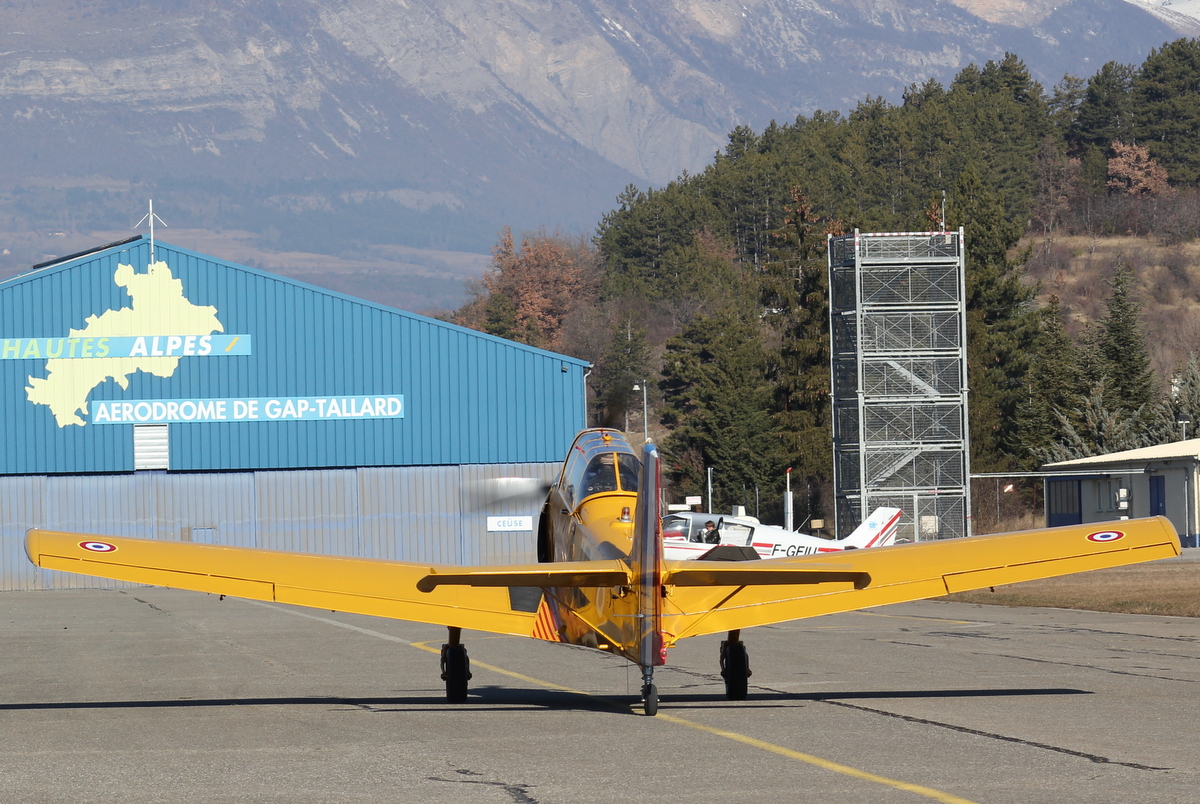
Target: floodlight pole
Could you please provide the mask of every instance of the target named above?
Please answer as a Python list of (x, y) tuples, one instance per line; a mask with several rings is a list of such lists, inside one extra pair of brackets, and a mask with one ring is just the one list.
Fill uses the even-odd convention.
[(641, 384), (643, 400), (643, 409), (644, 441), (648, 441), (648, 413), (647, 390), (647, 381), (643, 380)]
[(788, 467), (786, 471), (786, 489), (784, 499), (785, 529), (789, 532), (793, 530), (794, 520), (794, 510), (793, 497), (790, 485), (790, 476), (792, 471), (792, 467)]

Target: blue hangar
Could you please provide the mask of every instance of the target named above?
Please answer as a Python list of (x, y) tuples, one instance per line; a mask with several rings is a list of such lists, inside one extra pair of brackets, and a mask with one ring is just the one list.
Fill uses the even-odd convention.
[(364, 301), (157, 242), (139, 237), (48, 265), (0, 284), (0, 590), (82, 587), (111, 583), (33, 568), (24, 557), (23, 534), (30, 527), (460, 565), (535, 559), (530, 501), (485, 502), (478, 490), (484, 480), (512, 476), (551, 479), (585, 416), (585, 362)]

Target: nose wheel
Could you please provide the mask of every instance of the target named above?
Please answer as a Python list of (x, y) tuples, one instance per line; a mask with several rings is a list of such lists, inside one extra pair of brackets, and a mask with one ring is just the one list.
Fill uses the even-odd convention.
[(642, 689), (642, 695), (645, 716), (655, 716), (658, 710), (658, 689), (653, 683), (645, 685)]
[(441, 651), (441, 677), (446, 683), (446, 698), (448, 703), (462, 703), (467, 700), (468, 690), (468, 682), (472, 676), (469, 669), (469, 661), (465, 646), (461, 642), (461, 628), (449, 627), (449, 642), (443, 645)]
[(645, 716), (655, 716), (658, 710), (658, 705), (659, 701), (657, 688), (652, 681), (653, 673), (653, 667), (642, 667), (643, 675), (643, 684), (641, 692)]
[(725, 683), (727, 700), (743, 700), (747, 697), (748, 689), (748, 679), (751, 674), (748, 663), (748, 655), (744, 645), (739, 639), (740, 631), (731, 631), (727, 640), (721, 642), (720, 649), (720, 673)]

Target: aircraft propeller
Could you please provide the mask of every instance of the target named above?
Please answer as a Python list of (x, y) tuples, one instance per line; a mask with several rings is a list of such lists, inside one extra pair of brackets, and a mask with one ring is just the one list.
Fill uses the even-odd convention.
[(464, 501), (470, 509), (479, 510), (498, 503), (523, 504), (539, 504), (544, 500), (553, 483), (538, 478), (518, 477), (501, 477), (468, 482), (464, 484)]

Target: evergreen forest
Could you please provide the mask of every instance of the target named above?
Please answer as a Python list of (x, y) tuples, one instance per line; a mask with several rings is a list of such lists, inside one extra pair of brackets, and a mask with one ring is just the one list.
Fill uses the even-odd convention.
[[(1142, 65), (1105, 64), (1091, 77), (1066, 76), (1051, 89), (1037, 83), (1017, 55), (963, 69), (947, 87), (933, 81), (909, 87), (899, 105), (868, 96), (848, 112), (818, 112), (756, 131), (739, 126), (706, 169), (656, 188), (627, 187), (590, 238), (503, 230), (493, 251), (493, 266), (453, 318), (462, 325), (590, 360), (591, 423), (651, 434), (661, 446), (671, 501), (703, 491), (706, 467), (714, 467), (714, 511), (742, 504), (765, 520), (779, 521), (785, 473), (790, 467), (798, 522), (832, 516), (826, 242), (830, 233), (965, 230), (972, 472), (1028, 471), (1046, 463), (1176, 440), (1200, 427), (1200, 362), (1186, 352), (1175, 366), (1154, 366), (1140, 293), (1138, 243), (1183, 249), (1200, 237), (1200, 39), (1179, 39), (1149, 53)], [(1096, 309), (1086, 321), (1071, 318), (1038, 277), (1062, 241), (1097, 242), (1120, 236), (1132, 243), (1088, 290)], [(1185, 260), (1166, 295), (1192, 292)]]

